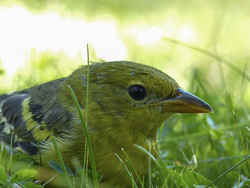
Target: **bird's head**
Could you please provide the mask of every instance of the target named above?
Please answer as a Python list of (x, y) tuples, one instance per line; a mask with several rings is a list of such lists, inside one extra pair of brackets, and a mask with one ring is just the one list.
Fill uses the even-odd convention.
[(131, 130), (138, 130), (147, 134), (152, 134), (161, 124), (165, 120), (173, 113), (206, 113), (212, 111), (211, 107), (207, 103), (195, 96), (183, 90), (174, 79), (159, 70), (145, 65), (130, 62), (121, 61), (117, 62), (111, 62), (92, 64), (89, 68), (89, 80), (87, 81), (87, 66), (84, 66), (73, 73), (65, 82), (65, 84), (70, 85), (76, 94), (83, 110), (86, 110), (86, 93), (87, 83), (88, 81), (88, 106), (89, 122), (91, 125), (95, 125), (93, 129), (99, 129), (97, 130), (107, 129), (111, 127), (122, 127), (131, 128)]

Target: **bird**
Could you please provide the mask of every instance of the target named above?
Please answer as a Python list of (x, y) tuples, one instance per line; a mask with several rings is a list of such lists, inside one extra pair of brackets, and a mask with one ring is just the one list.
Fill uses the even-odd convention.
[[(65, 164), (69, 167), (73, 166), (72, 161), (76, 159), (82, 164), (84, 160), (84, 150), (86, 142), (84, 130), (81, 121), (81, 114), (86, 114), (83, 119), (87, 121), (87, 132), (91, 140), (97, 173), (101, 175), (100, 185), (124, 188), (131, 187), (131, 180), (121, 161), (128, 161), (139, 177), (145, 177), (148, 171), (148, 157), (146, 153), (137, 149), (136, 145), (149, 150), (149, 143), (155, 142), (158, 128), (172, 115), (176, 113), (210, 113), (212, 109), (210, 105), (198, 97), (182, 89), (176, 81), (165, 73), (153, 67), (129, 61), (112, 61), (81, 66), (68, 76), (22, 90), (0, 95), (0, 143), (30, 156), (36, 160), (41, 159), (42, 165), (47, 166), (49, 161), (58, 161), (52, 142), (54, 137)], [(74, 92), (80, 108), (76, 107), (71, 91)], [(152, 153), (157, 156), (157, 151)]]

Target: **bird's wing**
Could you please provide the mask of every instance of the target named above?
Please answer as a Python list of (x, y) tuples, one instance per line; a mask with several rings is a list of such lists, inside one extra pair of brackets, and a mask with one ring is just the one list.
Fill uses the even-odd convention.
[(1, 101), (0, 102), (0, 140), (7, 145), (11, 146), (15, 148), (19, 148), (24, 151), (32, 155), (32, 154), (36, 154), (38, 151), (35, 140), (32, 135), (31, 130), (28, 130), (27, 127), (26, 122), (28, 117), (24, 117), (24, 110), (25, 112), (24, 106), (25, 102), (29, 100), (30, 97), (28, 93), (15, 93), (17, 94), (4, 95), (0, 96)]
[(27, 89), (7, 95), (0, 95), (0, 142), (5, 143), (5, 144), (21, 150), (31, 155), (37, 154), (42, 146), (48, 139), (52, 135), (62, 137), (66, 130), (65, 127), (71, 123), (71, 116), (69, 112), (64, 109), (62, 104), (57, 100), (56, 96), (58, 89), (60, 85), (64, 79), (59, 79)]

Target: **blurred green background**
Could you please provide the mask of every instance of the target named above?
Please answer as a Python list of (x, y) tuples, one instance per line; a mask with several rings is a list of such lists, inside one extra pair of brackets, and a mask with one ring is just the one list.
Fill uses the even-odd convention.
[[(208, 115), (178, 115), (170, 119), (159, 135), (159, 140), (162, 151), (162, 158), (171, 166), (180, 166), (185, 169), (191, 166), (195, 173), (211, 181), (249, 154), (248, 146), (250, 135), (250, 54), (250, 1), (218, 0), (203, 1), (197, 0), (160, 0), (156, 1), (144, 0), (129, 0), (123, 1), (109, 0), (0, 0), (0, 93), (7, 92), (68, 75), (77, 67), (86, 62), (86, 43), (90, 44), (90, 61), (129, 60), (153, 66), (160, 69), (176, 79), (184, 88), (208, 101), (213, 106), (215, 113)], [(242, 166), (222, 177), (218, 183), (218, 187), (250, 187), (249, 179), (250, 173), (249, 161), (246, 161)], [(200, 184), (191, 178), (187, 185)], [(177, 188), (182, 186), (178, 183)], [(185, 181), (189, 179), (182, 177)], [(176, 178), (176, 174), (172, 175)]]

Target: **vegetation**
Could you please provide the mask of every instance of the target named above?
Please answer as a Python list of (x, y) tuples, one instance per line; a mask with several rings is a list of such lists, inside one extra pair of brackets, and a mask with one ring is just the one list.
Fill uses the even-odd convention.
[[(249, 19), (250, 2), (246, 1), (236, 2), (231, 0), (227, 1), (217, 1), (213, 0), (205, 3), (200, 1), (156, 1), (93, 1), (89, 0), (81, 1), (73, 1), (63, 0), (58, 3), (47, 1), (7, 1), (2, 1), (2, 6), (23, 5), (35, 14), (42, 13), (48, 10), (56, 11), (64, 17), (85, 19), (89, 20), (110, 19), (115, 20), (120, 38), (124, 41), (127, 51), (126, 59), (143, 63), (159, 68), (174, 77), (184, 88), (207, 101), (214, 108), (214, 113), (203, 115), (178, 114), (172, 117), (162, 125), (158, 135), (158, 146), (160, 150), (160, 158), (155, 159), (148, 153), (153, 167), (149, 171), (149, 175), (139, 187), (180, 187), (193, 187), (197, 188), (208, 187), (250, 187), (250, 163), (249, 159), (250, 119), (250, 96), (249, 39), (248, 34), (250, 30)], [(0, 88), (1, 93), (30, 86), (66, 75), (83, 62), (80, 55), (72, 58), (62, 52), (54, 53), (47, 51), (40, 53), (34, 49), (32, 57), (25, 68), (19, 70), (15, 75), (11, 87), (7, 86)], [(7, 188), (18, 187), (28, 188), (33, 187), (44, 187), (35, 181), (37, 173), (35, 166), (26, 155), (12, 154), (11, 150), (1, 147), (0, 164), (0, 185)], [(166, 33), (170, 32), (170, 36), (164, 36), (156, 43), (140, 43), (134, 35), (130, 35), (127, 28), (144, 28), (161, 27)], [(76, 176), (72, 176), (60, 163), (51, 165), (54, 170), (62, 174), (66, 173), (66, 183), (70, 184), (69, 187), (91, 185), (86, 175), (96, 174), (87, 170), (79, 172)], [(181, 33), (182, 29), (192, 27), (196, 32), (196, 40), (187, 40)], [(90, 45), (90, 59), (94, 61), (104, 60), (95, 53), (95, 47)], [(0, 81), (6, 77), (4, 66), (0, 65)], [(142, 148), (138, 145), (138, 149), (147, 152)], [(136, 177), (130, 177), (132, 181)]]

